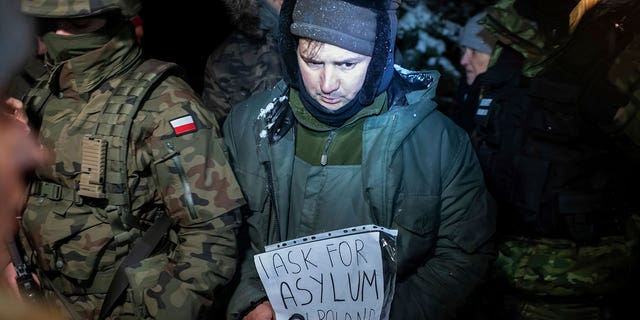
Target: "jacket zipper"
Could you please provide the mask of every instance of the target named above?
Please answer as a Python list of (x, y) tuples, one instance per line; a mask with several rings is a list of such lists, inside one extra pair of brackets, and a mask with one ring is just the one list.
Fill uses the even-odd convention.
[(322, 166), (326, 166), (328, 162), (328, 152), (329, 148), (333, 141), (336, 135), (336, 130), (332, 130), (329, 135), (326, 142), (323, 152), (321, 156), (320, 162)]
[(268, 199), (270, 208), (270, 213), (268, 221), (268, 230), (276, 229), (274, 233), (279, 239), (270, 239), (270, 236), (267, 237), (269, 241), (268, 243), (272, 243), (282, 241), (282, 236), (280, 233), (280, 225), (277, 207), (276, 206), (274, 192), (275, 194), (275, 190), (273, 181), (273, 177), (271, 169), (271, 164), (269, 160), (264, 162), (265, 171), (267, 175), (267, 179)]
[(180, 160), (179, 156), (179, 152), (176, 151), (173, 143), (167, 142), (167, 147), (169, 151), (172, 155), (172, 159), (176, 168), (178, 172), (179, 177), (183, 185), (184, 193), (184, 200), (187, 206), (187, 209), (192, 220), (199, 218), (195, 209), (192, 195), (189, 184), (187, 180), (184, 168)]

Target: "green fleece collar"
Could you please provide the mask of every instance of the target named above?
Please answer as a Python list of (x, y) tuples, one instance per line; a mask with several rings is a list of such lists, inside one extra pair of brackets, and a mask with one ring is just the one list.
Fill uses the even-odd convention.
[[(332, 127), (317, 120), (305, 109), (299, 96), (299, 91), (292, 88), (290, 91), (290, 105), (297, 120), (306, 127), (318, 131), (331, 131), (337, 128)], [(348, 126), (358, 121), (358, 120), (369, 116), (381, 114), (388, 110), (387, 94), (385, 92), (376, 97), (376, 98), (372, 104), (364, 108), (357, 113), (343, 124), (342, 127)]]

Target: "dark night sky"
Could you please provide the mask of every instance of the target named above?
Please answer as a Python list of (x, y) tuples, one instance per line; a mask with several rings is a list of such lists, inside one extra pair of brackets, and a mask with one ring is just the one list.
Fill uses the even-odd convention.
[[(146, 54), (149, 57), (175, 62), (185, 68), (189, 82), (197, 92), (202, 92), (203, 72), (207, 57), (213, 50), (232, 30), (227, 14), (221, 0), (184, 0), (180, 1), (158, 0), (142, 0), (143, 8), (140, 14), (144, 21), (145, 36), (143, 42)], [(446, 17), (453, 20), (469, 14), (478, 7), (494, 0), (458, 0), (442, 2), (431, 0), (429, 2), (435, 11), (440, 12)], [(405, 0), (409, 2), (416, 2), (425, 0)]]
[(225, 10), (220, 0), (185, 0), (179, 1), (157, 0), (144, 0), (142, 10), (140, 14), (143, 19), (145, 33), (143, 44), (147, 56), (168, 61), (176, 62), (185, 68), (190, 83), (196, 91), (201, 92), (203, 72), (208, 54), (230, 33), (231, 29)]

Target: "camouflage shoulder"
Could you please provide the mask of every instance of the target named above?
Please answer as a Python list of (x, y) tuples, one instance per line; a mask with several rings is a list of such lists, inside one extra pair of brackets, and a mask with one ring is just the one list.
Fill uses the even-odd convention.
[(640, 35), (636, 35), (631, 42), (616, 59), (609, 70), (608, 77), (610, 82), (622, 92), (629, 97), (629, 103), (620, 110), (616, 116), (616, 124), (622, 126), (625, 135), (631, 139), (635, 148), (633, 148), (636, 153), (640, 153), (640, 55)]
[(533, 21), (520, 15), (516, 10), (514, 6), (515, 0), (500, 0), (487, 10), (487, 15), (479, 21), (479, 24), (484, 25), (486, 29), (494, 35), (499, 42), (514, 49), (522, 54), (528, 63), (525, 67), (525, 72), (528, 68), (531, 64), (532, 73), (540, 71), (534, 68), (547, 59), (548, 54), (547, 42), (543, 33), (537, 28), (537, 24)]
[(155, 121), (165, 117), (171, 117), (171, 115), (185, 115), (189, 114), (198, 118), (198, 121), (205, 127), (219, 129), (215, 114), (205, 107), (200, 96), (195, 91), (184, 79), (174, 76), (170, 76), (165, 79), (154, 89), (143, 103), (142, 110), (149, 113), (157, 115)]
[(161, 103), (154, 104), (144, 103), (144, 109), (150, 111), (161, 111), (172, 106), (186, 102), (193, 102), (202, 105), (201, 99), (194, 89), (189, 85), (185, 79), (171, 75), (161, 81), (148, 96), (146, 100), (151, 101), (156, 100)]

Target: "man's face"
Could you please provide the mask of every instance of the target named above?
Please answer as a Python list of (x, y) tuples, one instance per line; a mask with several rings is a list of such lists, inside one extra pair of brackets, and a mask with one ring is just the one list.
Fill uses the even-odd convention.
[(371, 57), (346, 50), (336, 46), (324, 43), (312, 42), (307, 39), (300, 39), (297, 52), (297, 58), (305, 88), (311, 97), (327, 109), (337, 110), (351, 101), (362, 88)]
[(467, 85), (471, 85), (475, 80), (477, 76), (487, 71), (490, 58), (490, 55), (467, 47), (463, 47), (464, 52), (460, 60), (460, 64), (465, 68), (466, 78)]

